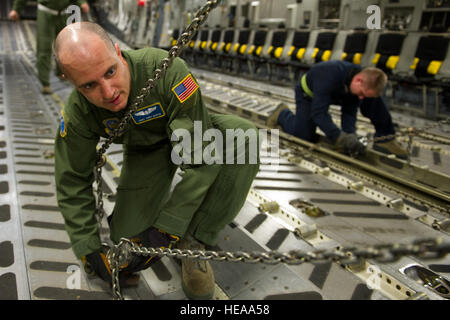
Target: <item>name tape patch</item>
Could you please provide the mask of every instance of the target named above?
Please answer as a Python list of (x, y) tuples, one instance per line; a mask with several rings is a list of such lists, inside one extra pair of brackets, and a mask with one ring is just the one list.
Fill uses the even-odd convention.
[(138, 109), (132, 116), (132, 118), (135, 124), (139, 124), (152, 120), (163, 117), (165, 116), (165, 112), (162, 107), (160, 103), (156, 103), (156, 104), (151, 105)]
[(173, 88), (172, 89), (179, 101), (182, 103), (188, 99), (198, 88), (199, 87), (198, 85), (193, 78), (191, 74), (188, 74), (184, 79)]

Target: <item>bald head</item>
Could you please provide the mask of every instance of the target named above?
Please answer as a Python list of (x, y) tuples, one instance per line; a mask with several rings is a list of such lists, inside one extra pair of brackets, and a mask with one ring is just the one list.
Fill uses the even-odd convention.
[(111, 39), (104, 29), (97, 24), (90, 22), (78, 22), (67, 26), (59, 33), (53, 45), (53, 53), (57, 63), (63, 73), (66, 67), (72, 63), (74, 59), (83, 59), (88, 57), (93, 51), (95, 46), (102, 45), (108, 50), (115, 53), (115, 47)]

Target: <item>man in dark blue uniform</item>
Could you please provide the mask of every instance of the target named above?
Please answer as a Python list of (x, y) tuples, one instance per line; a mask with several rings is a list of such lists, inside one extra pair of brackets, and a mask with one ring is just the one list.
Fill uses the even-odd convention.
[[(317, 142), (318, 137), (315, 132), (318, 127), (334, 145), (337, 150), (354, 155), (363, 153), (364, 147), (355, 134), (356, 128), (357, 111), (359, 106), (362, 115), (370, 119), (376, 131), (375, 135), (376, 141), (373, 148), (384, 153), (393, 154), (403, 159), (407, 158), (407, 153), (394, 138), (395, 131), (390, 114), (381, 96), (387, 81), (387, 76), (382, 70), (370, 67), (363, 69), (357, 65), (342, 60), (317, 63), (306, 73), (300, 77), (295, 89), (296, 101), (296, 112), (295, 116), (285, 104), (280, 104), (273, 114), (267, 119), (267, 125), (272, 128), (280, 125), (285, 132), (311, 142)], [(330, 104), (341, 106), (341, 129), (336, 126), (328, 112)]]

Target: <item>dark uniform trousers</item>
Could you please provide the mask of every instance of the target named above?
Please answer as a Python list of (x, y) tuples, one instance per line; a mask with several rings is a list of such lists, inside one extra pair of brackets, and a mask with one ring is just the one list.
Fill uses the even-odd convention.
[[(312, 99), (304, 93), (299, 81), (295, 88), (296, 110), (296, 114), (293, 114), (290, 110), (286, 109), (281, 112), (279, 116), (278, 121), (285, 132), (305, 140), (312, 142), (318, 142), (318, 137), (316, 134), (316, 129), (318, 125), (314, 120), (312, 116)], [(363, 116), (369, 118), (375, 129), (375, 137), (382, 137), (395, 134), (394, 128), (390, 114), (386, 106), (380, 97), (378, 98), (365, 98), (359, 103), (359, 108)], [(342, 130), (347, 133), (355, 133), (356, 129), (355, 125), (357, 108), (346, 108), (344, 105), (341, 110), (342, 112), (341, 120)], [(320, 129), (329, 136), (335, 128), (328, 126), (328, 122), (325, 123)], [(391, 137), (383, 141), (388, 141), (394, 139)]]

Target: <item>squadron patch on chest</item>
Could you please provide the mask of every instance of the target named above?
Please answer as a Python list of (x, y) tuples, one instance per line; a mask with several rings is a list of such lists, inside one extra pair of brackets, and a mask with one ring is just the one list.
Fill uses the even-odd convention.
[(191, 74), (188, 74), (183, 80), (174, 87), (173, 86), (172, 90), (180, 102), (182, 103), (188, 99), (198, 88), (199, 87), (195, 80), (194, 79)]
[(66, 123), (64, 118), (64, 114), (63, 110), (61, 110), (60, 123), (60, 136), (64, 138), (66, 136), (67, 132)]
[(109, 136), (117, 128), (120, 122), (121, 121), (117, 118), (109, 118), (102, 121), (102, 122), (105, 127), (105, 131)]
[(135, 124), (141, 124), (146, 122), (152, 120), (163, 117), (166, 115), (160, 103), (155, 103), (155, 104), (147, 106), (144, 107), (137, 110), (132, 116), (132, 118)]

